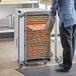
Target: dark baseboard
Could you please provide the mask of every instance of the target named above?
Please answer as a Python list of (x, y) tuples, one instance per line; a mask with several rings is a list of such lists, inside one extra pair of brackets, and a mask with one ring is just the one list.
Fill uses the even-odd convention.
[(14, 38), (14, 32), (9, 32), (11, 33), (0, 33), (0, 39), (7, 38)]

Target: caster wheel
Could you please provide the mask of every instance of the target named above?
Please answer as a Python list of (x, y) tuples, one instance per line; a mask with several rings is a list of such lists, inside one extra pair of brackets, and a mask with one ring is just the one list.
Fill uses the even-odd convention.
[(61, 56), (57, 56), (59, 57), (56, 57), (55, 61), (58, 63), (60, 63), (62, 61), (62, 57)]
[(25, 64), (25, 66), (28, 66), (28, 64)]
[(45, 66), (47, 63), (48, 62), (44, 62)]
[(49, 62), (51, 59), (48, 59)]
[(20, 64), (19, 67), (19, 69), (21, 69), (23, 65), (24, 64)]

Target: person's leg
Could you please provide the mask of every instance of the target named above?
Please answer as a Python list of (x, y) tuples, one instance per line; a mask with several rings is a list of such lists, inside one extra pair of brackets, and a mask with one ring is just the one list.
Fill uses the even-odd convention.
[(71, 27), (64, 27), (64, 26), (63, 22), (62, 25), (60, 27), (60, 34), (61, 42), (63, 50), (63, 62), (64, 66), (66, 69), (70, 69), (72, 65), (72, 59), (74, 51), (73, 53), (73, 46), (72, 48), (73, 42), (72, 36), (73, 38), (72, 33), (73, 35), (73, 28)]
[(72, 41), (72, 42), (73, 54), (72, 58), (73, 58), (75, 49), (76, 44), (75, 46), (76, 42), (76, 25), (74, 25), (73, 28), (73, 32), (72, 36), (73, 34)]

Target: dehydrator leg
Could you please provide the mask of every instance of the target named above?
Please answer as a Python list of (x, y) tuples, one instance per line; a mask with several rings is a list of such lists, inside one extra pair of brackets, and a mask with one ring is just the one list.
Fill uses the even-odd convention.
[(51, 34), (50, 37), (50, 55), (51, 59), (53, 56), (53, 52), (51, 50)]

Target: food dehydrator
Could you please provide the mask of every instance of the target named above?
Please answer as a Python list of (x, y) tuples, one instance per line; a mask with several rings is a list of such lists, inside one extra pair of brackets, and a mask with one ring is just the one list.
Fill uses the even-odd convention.
[(45, 10), (37, 8), (29, 8), (25, 9), (17, 9), (15, 13), (15, 27), (14, 25), (15, 29), (15, 36), (14, 38), (15, 42), (15, 46), (16, 56), (19, 63), (19, 65), (25, 64), (26, 65), (30, 63), (37, 62), (42, 62), (46, 63), (46, 62), (50, 61), (51, 56), (49, 55), (51, 55), (50, 44), (50, 37), (46, 32), (46, 31), (45, 27), (48, 19), (49, 13), (47, 10)]

